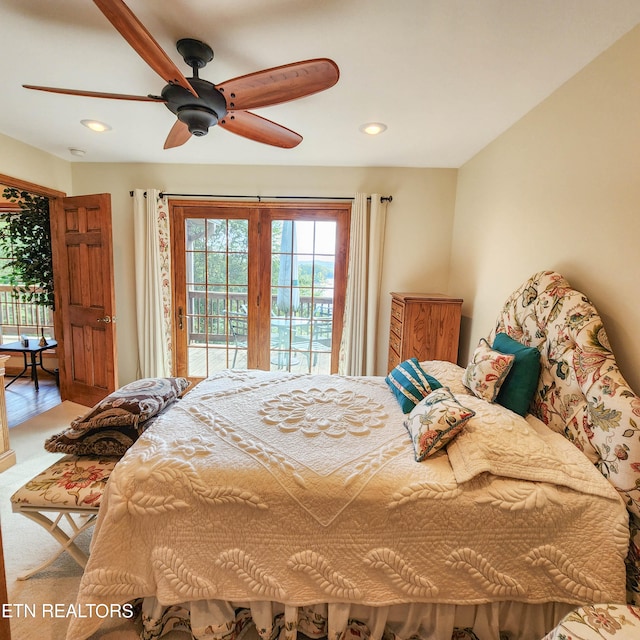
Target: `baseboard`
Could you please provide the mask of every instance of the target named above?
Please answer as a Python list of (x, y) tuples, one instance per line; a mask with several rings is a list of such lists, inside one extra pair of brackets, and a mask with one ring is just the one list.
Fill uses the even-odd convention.
[(16, 455), (13, 449), (9, 449), (0, 455), (0, 472), (4, 471), (9, 468), (16, 464)]

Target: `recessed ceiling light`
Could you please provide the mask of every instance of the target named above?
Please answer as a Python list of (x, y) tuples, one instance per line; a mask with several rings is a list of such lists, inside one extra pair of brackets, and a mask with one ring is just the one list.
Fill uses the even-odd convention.
[(384, 123), (376, 122), (372, 122), (370, 123), (366, 123), (360, 126), (360, 131), (369, 135), (377, 135), (385, 131), (387, 127)]
[(99, 121), (93, 120), (81, 120), (81, 124), (95, 132), (103, 132), (111, 130), (111, 126), (105, 123)]

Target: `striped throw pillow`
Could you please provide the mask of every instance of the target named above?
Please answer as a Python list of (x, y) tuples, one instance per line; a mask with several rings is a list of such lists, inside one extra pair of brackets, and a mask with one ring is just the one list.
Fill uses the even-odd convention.
[(401, 406), (403, 413), (408, 413), (425, 397), (434, 390), (443, 387), (436, 378), (427, 374), (421, 366), (416, 358), (411, 358), (397, 365), (388, 375), (385, 380)]

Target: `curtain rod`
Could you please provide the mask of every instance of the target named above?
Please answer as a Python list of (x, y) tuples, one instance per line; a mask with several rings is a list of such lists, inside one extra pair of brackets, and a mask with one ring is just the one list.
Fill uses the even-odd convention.
[[(353, 201), (354, 197), (333, 197), (311, 196), (271, 196), (249, 195), (232, 195), (210, 194), (166, 193), (168, 192), (160, 192), (159, 197), (172, 197), (217, 198), (222, 198), (227, 199), (232, 198), (252, 198), (257, 199), (259, 203), (264, 199), (268, 200), (283, 199), (287, 199), (300, 200), (304, 199), (321, 200), (332, 200)], [(393, 196), (381, 196), (381, 202), (392, 202)], [(135, 191), (130, 191), (130, 196), (133, 197)], [(372, 200), (369, 196), (368, 201)], [(143, 194), (146, 196), (146, 192)]]

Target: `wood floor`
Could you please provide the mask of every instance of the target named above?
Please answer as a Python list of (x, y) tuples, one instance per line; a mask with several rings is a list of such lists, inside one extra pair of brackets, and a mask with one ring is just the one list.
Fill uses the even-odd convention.
[[(8, 423), (9, 429), (61, 403), (59, 390), (53, 377), (39, 372), (39, 391), (36, 392), (32, 381), (27, 377), (18, 379), (5, 389)], [(10, 382), (10, 375), (6, 378)]]

